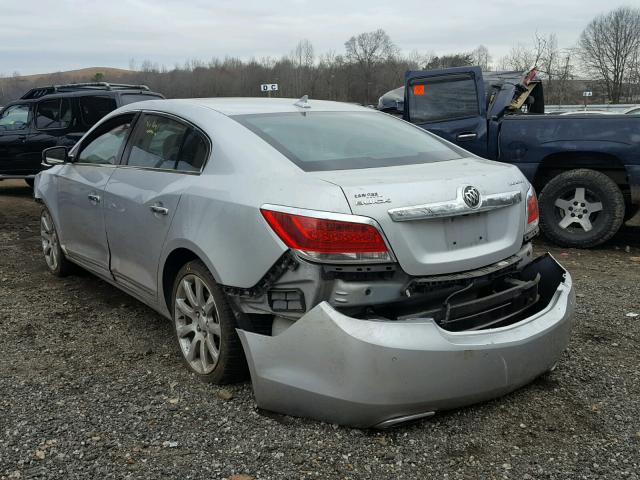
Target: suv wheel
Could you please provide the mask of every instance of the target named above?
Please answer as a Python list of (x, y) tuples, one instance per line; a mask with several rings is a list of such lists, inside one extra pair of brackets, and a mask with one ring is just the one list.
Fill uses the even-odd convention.
[(51, 215), (46, 206), (41, 213), (40, 225), (41, 235), (41, 243), (45, 261), (51, 273), (60, 277), (68, 275), (72, 269), (72, 264), (66, 258), (61, 248), (58, 235)]
[(176, 339), (186, 365), (202, 381), (219, 384), (230, 383), (244, 379), (247, 371), (247, 366), (240, 340), (236, 332), (236, 318), (224, 294), (204, 264), (199, 261), (192, 261), (184, 265), (177, 275), (173, 288), (172, 305)]
[(542, 190), (540, 197), (540, 222), (543, 233), (552, 241), (561, 246), (580, 248), (592, 247), (603, 243), (611, 238), (619, 229), (623, 222), (625, 207), (623, 194), (614, 181), (601, 172), (585, 169), (579, 169), (565, 172), (553, 178)]

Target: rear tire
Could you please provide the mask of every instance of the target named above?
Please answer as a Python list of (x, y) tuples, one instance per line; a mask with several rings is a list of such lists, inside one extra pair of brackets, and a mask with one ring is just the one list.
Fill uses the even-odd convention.
[(563, 247), (587, 248), (602, 244), (613, 237), (623, 223), (625, 204), (623, 194), (614, 181), (601, 172), (587, 169), (578, 169), (565, 172), (551, 179), (542, 190), (539, 200), (540, 206), (540, 223), (543, 233), (553, 242)]
[(236, 331), (237, 326), (236, 317), (224, 294), (205, 265), (199, 259), (187, 263), (179, 271), (174, 282), (171, 304), (175, 335), (185, 366), (201, 380), (208, 383), (223, 384), (238, 382), (247, 377), (248, 369), (242, 346)]
[(61, 248), (57, 231), (51, 215), (48, 209), (44, 207), (41, 213), (40, 223), (41, 233), (41, 240), (42, 248), (46, 264), (50, 272), (54, 275), (60, 277), (68, 276), (73, 270), (73, 264), (67, 260)]

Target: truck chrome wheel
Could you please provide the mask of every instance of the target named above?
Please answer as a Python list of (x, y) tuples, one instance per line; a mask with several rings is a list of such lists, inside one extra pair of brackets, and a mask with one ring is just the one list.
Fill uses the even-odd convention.
[(561, 219), (558, 224), (561, 228), (565, 229), (572, 225), (577, 225), (587, 232), (591, 231), (593, 227), (591, 220), (591, 215), (603, 210), (603, 204), (596, 197), (589, 192), (588, 196), (585, 188), (579, 187), (574, 192), (564, 196), (566, 198), (558, 198), (555, 202), (555, 206), (560, 210)]
[(41, 242), (44, 255), (47, 265), (51, 271), (56, 271), (60, 260), (59, 257), (59, 242), (53, 221), (48, 210), (44, 210), (41, 215), (40, 229), (41, 233)]
[(174, 314), (175, 324), (178, 340), (184, 357), (193, 370), (199, 374), (206, 375), (210, 373), (215, 369), (220, 355), (221, 333), (221, 328), (218, 311), (213, 295), (203, 279), (194, 274), (188, 274), (181, 279), (176, 292), (174, 303)]

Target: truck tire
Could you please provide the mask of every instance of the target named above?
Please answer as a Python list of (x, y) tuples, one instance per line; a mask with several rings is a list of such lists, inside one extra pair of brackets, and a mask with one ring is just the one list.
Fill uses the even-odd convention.
[(618, 231), (623, 222), (625, 211), (625, 204), (623, 194), (614, 181), (601, 172), (587, 169), (577, 169), (562, 173), (551, 179), (542, 190), (539, 200), (540, 206), (540, 228), (548, 239), (562, 247), (589, 248), (606, 242)]

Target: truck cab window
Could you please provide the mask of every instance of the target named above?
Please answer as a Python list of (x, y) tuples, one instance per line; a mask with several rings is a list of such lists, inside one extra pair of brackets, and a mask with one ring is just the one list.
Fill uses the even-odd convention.
[(411, 84), (408, 92), (410, 119), (412, 123), (423, 123), (444, 121), (472, 117), (479, 115), (478, 101), (475, 80), (471, 75), (446, 75), (424, 79), (417, 79)]

